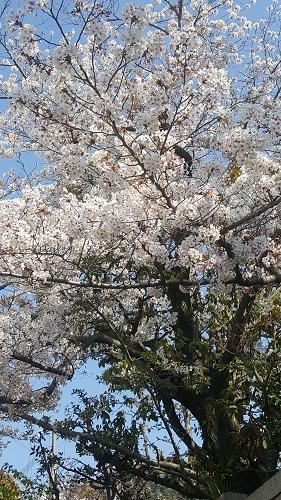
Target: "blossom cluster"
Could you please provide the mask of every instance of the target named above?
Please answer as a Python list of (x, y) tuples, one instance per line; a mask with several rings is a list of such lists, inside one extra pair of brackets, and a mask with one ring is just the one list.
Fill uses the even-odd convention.
[[(1, 120), (0, 152), (5, 158), (23, 152), (36, 152), (44, 166), (35, 179), (22, 181), (16, 195), (2, 197), (0, 216), (0, 275), (12, 289), (3, 297), (1, 315), (1, 368), (36, 409), (43, 395), (34, 390), (32, 376), (26, 376), (26, 361), (32, 374), (41, 374), (45, 365), (49, 375), (60, 369), (65, 376), (56, 374), (56, 382), (65, 380), (82, 355), (76, 340), (90, 330), (96, 332), (101, 321), (113, 330), (130, 336), (133, 329), (136, 342), (147, 342), (155, 335), (173, 335), (176, 314), (167, 298), (163, 281), (188, 274), (192, 283), (210, 287), (218, 294), (227, 286), (272, 283), (280, 279), (280, 175), (278, 112), (278, 81), (281, 69), (271, 36), (268, 51), (265, 39), (230, 0), (214, 10), (207, 0), (191, 0), (180, 15), (167, 4), (125, 7), (122, 19), (111, 19), (105, 8), (83, 25), (76, 20), (69, 34), (54, 16), (52, 31), (42, 23), (31, 25), (30, 2), (9, 18), (10, 39), (6, 47), (13, 62), (10, 72), (0, 83), (1, 92), (7, 96), (9, 105)], [(32, 2), (34, 16), (48, 12), (50, 24), (51, 12), (48, 0)], [(176, 145), (188, 151), (192, 158), (192, 172), (188, 176), (184, 159), (176, 153)], [(134, 331), (132, 324), (141, 303), (145, 313)], [(257, 39), (257, 50), (250, 59), (253, 30)], [(74, 16), (83, 8), (82, 2), (75, 2)], [(56, 398), (56, 388), (50, 397), (51, 405)], [(11, 395), (1, 386), (9, 402)]]

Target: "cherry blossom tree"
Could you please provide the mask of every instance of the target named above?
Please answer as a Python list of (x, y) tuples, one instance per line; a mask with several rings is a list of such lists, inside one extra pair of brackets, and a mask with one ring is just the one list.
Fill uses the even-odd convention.
[[(281, 279), (280, 212), (280, 85), (279, 6), (277, 0), (269, 7), (267, 19), (253, 23), (245, 1), (221, 0), (155, 1), (150, 4), (125, 6), (122, 11), (112, 2), (73, 0), (24, 0), (18, 9), (8, 1), (2, 15), (1, 45), (3, 73), (0, 90), (5, 109), (1, 117), (1, 156), (44, 165), (24, 178), (7, 174), (1, 186), (0, 238), (2, 294), (1, 301), (1, 357), (0, 402), (3, 417), (28, 421), (77, 441), (78, 452), (95, 456), (98, 466), (90, 472), (95, 477), (109, 468), (119, 477), (126, 473), (159, 484), (192, 498), (214, 498), (222, 491), (250, 492), (276, 470), (281, 443), (280, 422), (280, 283)], [(73, 417), (53, 425), (43, 414), (57, 405), (63, 386), (87, 360), (96, 360), (104, 370), (103, 379), (110, 391), (100, 399), (80, 392), (81, 403), (73, 408)], [(148, 434), (154, 424), (168, 443), (163, 445)]]

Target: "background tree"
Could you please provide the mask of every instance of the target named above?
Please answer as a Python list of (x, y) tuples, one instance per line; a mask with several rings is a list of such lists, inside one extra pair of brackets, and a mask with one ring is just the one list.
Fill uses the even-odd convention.
[[(268, 12), (268, 19), (253, 24), (240, 9), (245, 3), (228, 0), (205, 0), (124, 7), (122, 15), (113, 3), (70, 1), (26, 0), (20, 9), (9, 11), (1, 40), (5, 73), (0, 86), (7, 108), (1, 119), (1, 153), (6, 157), (17, 156), (19, 164), (35, 160), (26, 153), (35, 152), (44, 166), (39, 174), (35, 169), (25, 179), (9, 175), (3, 180), (0, 219), (0, 275), (3, 280), (1, 306), (1, 348), (0, 409), (7, 418), (23, 419), (76, 441), (78, 455), (95, 457), (95, 466), (88, 470), (86, 460), (72, 471), (98, 482), (110, 472), (119, 482), (133, 476), (171, 489), (190, 498), (214, 498), (223, 491), (251, 492), (277, 470), (280, 447), (280, 227), (280, 140), (278, 118), (280, 94), (280, 49), (278, 45), (280, 8), (275, 0)], [(56, 406), (62, 386), (86, 360), (96, 360), (103, 369), (102, 381), (108, 384), (108, 392), (99, 398), (81, 391), (67, 419), (52, 425), (47, 417), (37, 415)]]
[(2, 467), (1, 472), (1, 484), (0, 491), (2, 495), (1, 499), (6, 500), (36, 500), (43, 499), (46, 488), (42, 481), (42, 475), (38, 481), (28, 478), (23, 472), (18, 470), (10, 464), (5, 463)]
[(4, 500), (19, 500), (20, 498), (19, 494), (20, 494), (19, 490), (12, 477), (3, 471), (0, 471), (0, 498)]

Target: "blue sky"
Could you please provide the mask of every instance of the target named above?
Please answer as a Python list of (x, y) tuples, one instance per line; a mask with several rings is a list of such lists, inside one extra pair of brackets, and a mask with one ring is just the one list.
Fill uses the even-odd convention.
[[(3, 463), (7, 462), (11, 464), (31, 476), (35, 473), (35, 464), (32, 465), (33, 460), (30, 456), (30, 447), (28, 442), (23, 442), (16, 440), (8, 446), (8, 448), (4, 449), (0, 458), (0, 467)], [(92, 394), (99, 393), (101, 389), (98, 385), (95, 378), (95, 366), (89, 363), (85, 366), (85, 370), (78, 372), (73, 382), (69, 383), (65, 388), (62, 403), (59, 412), (53, 415), (55, 418), (63, 414), (62, 408), (71, 401), (71, 392), (74, 387), (78, 387), (87, 390)], [(271, 2), (268, 0), (257, 0), (256, 5), (248, 12), (249, 16), (252, 20), (257, 20), (266, 16), (266, 9)], [(19, 167), (14, 160), (8, 160), (0, 159), (0, 173), (14, 168), (18, 169)], [(32, 170), (36, 165), (35, 161), (32, 155), (26, 155), (26, 162), (27, 170)], [(60, 440), (59, 439), (58, 446), (59, 450), (66, 453), (71, 450), (70, 446)], [(22, 1), (12, 0), (17, 6), (22, 4)], [(121, 8), (125, 3), (126, 2), (121, 2)], [(146, 2), (135, 2), (143, 4)]]

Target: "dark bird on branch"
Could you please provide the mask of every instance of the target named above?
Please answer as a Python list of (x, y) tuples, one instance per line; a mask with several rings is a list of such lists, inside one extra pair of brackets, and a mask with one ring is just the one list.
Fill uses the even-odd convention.
[(190, 154), (185, 149), (178, 145), (175, 145), (174, 147), (174, 151), (176, 155), (185, 160), (185, 170), (189, 177), (192, 177), (192, 168), (193, 160)]

